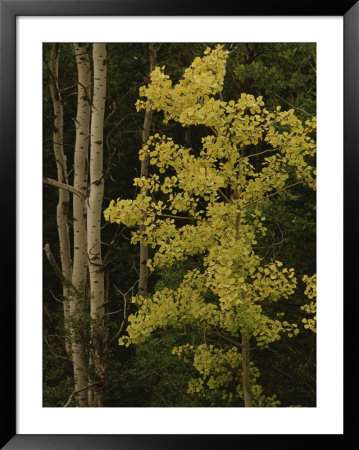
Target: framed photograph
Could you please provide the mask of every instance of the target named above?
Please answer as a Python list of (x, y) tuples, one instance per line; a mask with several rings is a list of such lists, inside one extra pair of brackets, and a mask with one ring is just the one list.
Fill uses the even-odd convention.
[[(228, 3), (91, 0), (85, 2), (0, 0), (0, 160), (2, 199), (4, 311), (2, 370), (4, 375), (2, 448), (167, 449), (228, 446), (271, 440), (311, 439), (315, 436), (341, 440), (352, 430), (349, 418), (344, 422), (344, 283), (356, 278), (343, 265), (357, 247), (352, 195), (358, 163), (358, 37), (359, 5), (353, 0), (332, 6), (304, 1), (299, 6), (282, 2)], [(345, 230), (352, 238), (344, 242), (344, 206), (347, 212)]]

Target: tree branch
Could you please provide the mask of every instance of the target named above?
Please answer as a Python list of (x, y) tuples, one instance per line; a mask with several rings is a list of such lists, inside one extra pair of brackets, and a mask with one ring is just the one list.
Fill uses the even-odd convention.
[(309, 116), (311, 116), (311, 114), (310, 114), (303, 109), (295, 106), (290, 103), (280, 96), (281, 95), (275, 94), (276, 98), (277, 97), (288, 105), (295, 109), (300, 111)]
[(255, 204), (263, 201), (270, 197), (271, 197), (279, 193), (287, 190), (291, 187), (304, 183), (304, 180), (291, 184), (290, 184), (279, 190), (277, 190), (274, 192), (257, 200), (250, 202), (242, 206), (244, 207), (240, 208), (243, 209), (253, 204)]
[(56, 262), (54, 257), (50, 248), (50, 244), (46, 243), (48, 244), (45, 244), (44, 249), (46, 255), (56, 275), (60, 280), (63, 284), (70, 286), (76, 293), (77, 291), (70, 281), (65, 278), (61, 270)]
[(78, 196), (83, 200), (87, 199), (86, 198), (86, 196), (72, 186), (46, 177), (43, 178), (43, 183), (46, 184), (65, 190), (74, 194)]
[(280, 146), (280, 147), (269, 149), (263, 150), (263, 151), (252, 154), (249, 154), (240, 158), (239, 162), (246, 158), (249, 158), (259, 156), (264, 154), (273, 152), (281, 149), (284, 146)]
[[(111, 343), (120, 336), (124, 328), (128, 315), (131, 303), (131, 300), (134, 293), (134, 288), (139, 281), (138, 279), (128, 291), (124, 293), (114, 285), (115, 289), (123, 296), (124, 302), (123, 315), (123, 319), (119, 329), (114, 336), (110, 339), (110, 343)], [(108, 314), (114, 314), (119, 312), (121, 310), (113, 312), (107, 313)], [(131, 291), (131, 295), (128, 301), (127, 300), (127, 296)]]
[(48, 348), (50, 352), (54, 357), (62, 359), (70, 362), (73, 364), (74, 364), (83, 369), (85, 369), (84, 367), (74, 362), (71, 358), (57, 354), (53, 351), (45, 335), (44, 336), (44, 340), (47, 345)]
[(63, 284), (64, 283), (67, 281), (64, 276), (61, 270), (55, 260), (50, 248), (50, 244), (48, 243), (46, 243), (44, 247), (44, 250), (47, 257), (56, 275), (60, 280)]
[(156, 214), (156, 216), (160, 217), (164, 217), (178, 219), (195, 220), (201, 221), (203, 219), (190, 216), (188, 217), (176, 215), (166, 214)]
[(98, 385), (102, 383), (97, 382), (86, 386), (80, 389), (76, 390), (73, 391), (69, 397), (67, 402), (66, 403), (63, 407), (68, 407), (72, 400), (73, 396), (87, 389), (89, 389)]

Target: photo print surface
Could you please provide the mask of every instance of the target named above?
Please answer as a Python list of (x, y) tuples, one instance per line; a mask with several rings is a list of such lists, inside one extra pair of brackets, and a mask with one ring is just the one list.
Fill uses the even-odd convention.
[(43, 51), (43, 407), (316, 407), (316, 43), (253, 43), (94, 43), (44, 43)]

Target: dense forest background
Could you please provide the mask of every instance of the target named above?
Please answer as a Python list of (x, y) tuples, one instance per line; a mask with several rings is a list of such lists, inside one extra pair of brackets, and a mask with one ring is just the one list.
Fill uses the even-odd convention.
[[(199, 392), (191, 392), (188, 388), (190, 380), (198, 377), (198, 370), (185, 358), (178, 358), (171, 350), (190, 341), (199, 344), (207, 340), (202, 331), (193, 328), (189, 330), (170, 327), (154, 331), (144, 342), (126, 347), (118, 344), (118, 337), (125, 337), (129, 314), (136, 314), (137, 306), (130, 299), (137, 294), (140, 269), (140, 245), (131, 244), (131, 228), (106, 221), (102, 213), (101, 236), (105, 290), (104, 317), (106, 325), (106, 371), (101, 382), (102, 407), (138, 407), (245, 406), (240, 396), (230, 401), (221, 391), (207, 386)], [(286, 267), (294, 268), (298, 283), (294, 293), (268, 306), (267, 315), (272, 316), (283, 311), (288, 322), (298, 324), (299, 334), (285, 334), (264, 348), (254, 349), (250, 357), (260, 374), (259, 381), (265, 396), (277, 395), (272, 406), (293, 407), (312, 407), (316, 405), (316, 335), (305, 325), (305, 312), (300, 308), (308, 303), (302, 276), (316, 274), (316, 195), (314, 190), (304, 184), (298, 184), (268, 199), (263, 206), (268, 231), (257, 243), (257, 252), (264, 261), (280, 260)], [(113, 198), (133, 199), (138, 192), (132, 180), (142, 174), (138, 152), (142, 148), (146, 111), (137, 111), (135, 105), (139, 97), (139, 88), (149, 83), (151, 66), (165, 66), (165, 71), (176, 84), (195, 58), (202, 57), (207, 47), (215, 48), (217, 44), (187, 43), (107, 43), (107, 79), (103, 139), (103, 165), (104, 193), (102, 210), (106, 209)], [(223, 45), (229, 51), (221, 101), (237, 100), (244, 93), (262, 97), (267, 109), (271, 111), (280, 106), (282, 110), (294, 109), (296, 117), (304, 122), (316, 114), (316, 46), (309, 43), (234, 43)], [(63, 281), (54, 268), (54, 264), (61, 268), (56, 213), (60, 188), (43, 184), (43, 241), (54, 261), (50, 263), (48, 251), (43, 253), (43, 406), (78, 406), (78, 393), (74, 387), (73, 362), (68, 350), (63, 308)], [(63, 151), (67, 161), (68, 183), (73, 185), (78, 93), (78, 71), (73, 44), (62, 43), (58, 45), (58, 84), (63, 111)], [(54, 113), (51, 86), (54, 76), (50, 58), (55, 44), (48, 43), (43, 46), (43, 177), (57, 180), (57, 170), (54, 152)], [(210, 133), (206, 126), (183, 126), (175, 121), (163, 122), (163, 113), (155, 110), (150, 118), (149, 134), (164, 133), (180, 145), (191, 147), (195, 153), (200, 153), (201, 139)], [(153, 293), (164, 288), (175, 289), (189, 269), (200, 268), (200, 262), (196, 255), (155, 270), (149, 276), (145, 294), (150, 298)], [(91, 324), (84, 319), (84, 338), (89, 343), (85, 358), (91, 372)], [(73, 243), (73, 220), (72, 211), (74, 194), (70, 193), (67, 218), (71, 247)], [(226, 386), (227, 392), (237, 389), (230, 381)], [(91, 44), (88, 48), (89, 63), (93, 64)], [(258, 168), (263, 160), (258, 155), (254, 164)], [(211, 335), (214, 345), (222, 345)], [(315, 157), (308, 162), (315, 167)], [(150, 258), (155, 250), (149, 248)]]

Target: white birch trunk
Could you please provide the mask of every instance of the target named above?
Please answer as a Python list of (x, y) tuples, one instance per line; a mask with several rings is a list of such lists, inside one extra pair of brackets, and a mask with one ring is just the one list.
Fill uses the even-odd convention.
[[(67, 217), (69, 204), (69, 192), (59, 188), (59, 196), (57, 208), (57, 225), (59, 240), (61, 267), (63, 278), (63, 302), (64, 314), (65, 344), (66, 350), (70, 359), (72, 356), (69, 325), (70, 314), (69, 299), (72, 272), (71, 261), (71, 254), (69, 234)], [(56, 162), (57, 172), (57, 178), (60, 183), (68, 184), (67, 167), (66, 158), (63, 149), (63, 108), (58, 79), (59, 53), (59, 44), (54, 43), (51, 48), (50, 61), (50, 88), (53, 105), (54, 115), (53, 148)]]
[(103, 163), (103, 134), (106, 88), (106, 71), (107, 67), (106, 50), (106, 43), (93, 43), (94, 80), (93, 87), (93, 96), (91, 114), (90, 172), (90, 191), (87, 209), (87, 229), (88, 257), (90, 281), (92, 336), (94, 351), (92, 356), (94, 368), (94, 382), (99, 383), (99, 387), (94, 387), (94, 400), (95, 406), (104, 406), (103, 397), (103, 388), (107, 367), (106, 361), (107, 357), (107, 332), (104, 322), (104, 275), (102, 263), (101, 244), (101, 229), (102, 207), (104, 188)]
[[(138, 287), (139, 294), (145, 295), (147, 294), (148, 276), (148, 269), (147, 265), (148, 255), (148, 246), (146, 245), (140, 244), (140, 259), (139, 282), (139, 289)], [(142, 146), (144, 146), (148, 140), (150, 133), (150, 129), (152, 118), (153, 110), (146, 110), (142, 132)], [(150, 42), (149, 46), (150, 66), (149, 74), (155, 69), (156, 59), (156, 54), (154, 44)], [(149, 157), (147, 154), (141, 163), (141, 177), (145, 176), (146, 178), (148, 175)], [(145, 226), (141, 225), (140, 228), (141, 232), (145, 230)]]
[[(85, 348), (86, 344), (83, 335), (85, 313), (87, 262), (86, 210), (87, 180), (87, 165), (89, 141), (90, 113), (91, 71), (89, 60), (87, 44), (74, 44), (78, 75), (78, 89), (77, 112), (75, 123), (76, 133), (74, 160), (74, 187), (84, 196), (73, 195), (73, 221), (74, 243), (72, 284), (76, 291), (70, 300), (70, 309), (73, 327), (72, 334), (72, 342), (75, 384), (75, 390), (83, 389), (89, 384)], [(76, 396), (80, 407), (87, 406), (87, 393), (85, 389)]]

